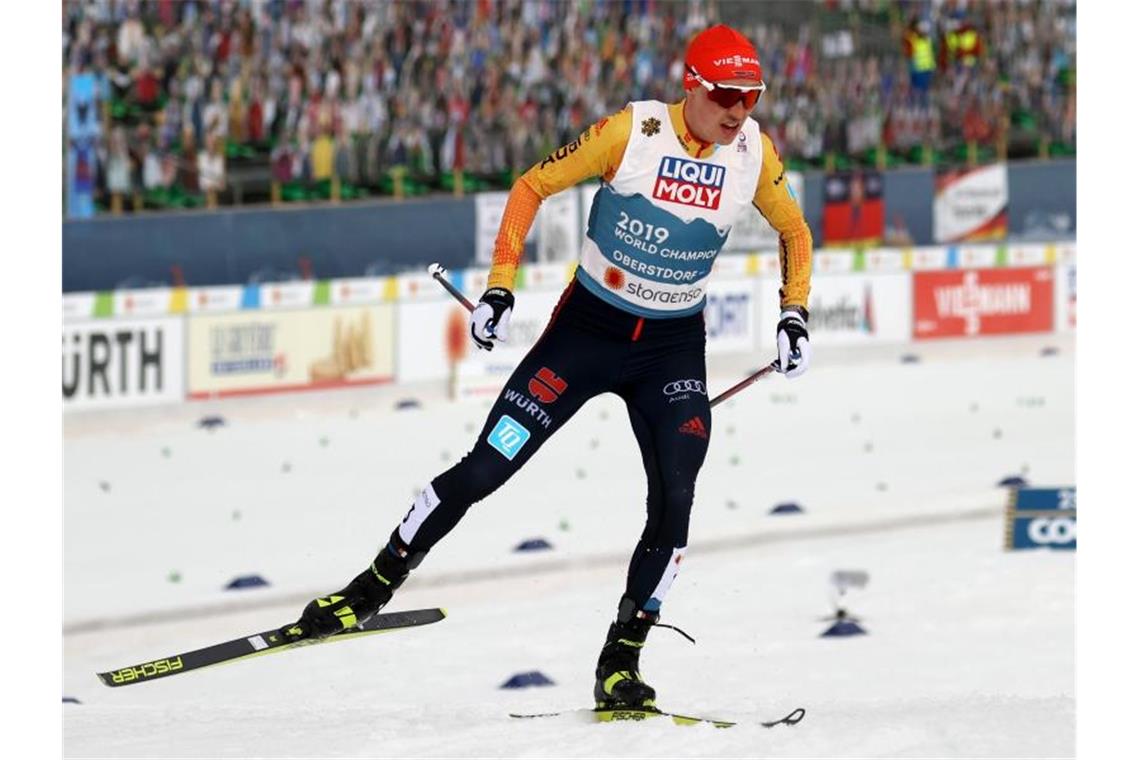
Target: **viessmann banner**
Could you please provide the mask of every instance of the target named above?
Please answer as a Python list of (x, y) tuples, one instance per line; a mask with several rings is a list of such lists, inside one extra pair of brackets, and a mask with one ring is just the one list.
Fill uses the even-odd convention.
[(1054, 317), (1054, 268), (1043, 267), (979, 269), (914, 272), (914, 339), (920, 339), (1044, 332), (1052, 330)]
[(235, 313), (190, 315), (188, 323), (188, 395), (192, 398), (202, 398), (372, 384), (391, 380), (394, 373), (394, 308), (389, 304), (371, 306), (317, 307), (299, 311), (249, 310)]

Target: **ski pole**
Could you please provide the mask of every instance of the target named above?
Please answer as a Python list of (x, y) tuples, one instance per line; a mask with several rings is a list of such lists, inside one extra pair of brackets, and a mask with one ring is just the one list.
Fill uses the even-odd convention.
[[(714, 407), (774, 371), (778, 371), (779, 361), (774, 359), (770, 364), (755, 372), (727, 390), (710, 400), (710, 408)], [(475, 307), (467, 298), (445, 278), (446, 269), (438, 263), (433, 263), (428, 266), (428, 273), (451, 295), (469, 311), (473, 311)]]
[(464, 306), (469, 311), (473, 311), (475, 307), (467, 298), (446, 279), (446, 269), (441, 265), (437, 263), (433, 263), (428, 266), (428, 272), (444, 289)]
[(778, 359), (771, 362), (771, 363), (750, 375), (735, 385), (710, 400), (710, 408), (714, 407), (767, 375), (774, 371), (778, 371), (779, 362)]

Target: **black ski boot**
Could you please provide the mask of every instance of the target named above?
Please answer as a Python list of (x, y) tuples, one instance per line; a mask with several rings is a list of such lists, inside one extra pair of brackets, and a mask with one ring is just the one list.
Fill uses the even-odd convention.
[(308, 603), (296, 623), (283, 629), (283, 633), (291, 639), (322, 638), (356, 627), (374, 615), (390, 601), (394, 592), (405, 581), (410, 570), (420, 563), (425, 553), (410, 555), (406, 546), (395, 531), (389, 543), (376, 557), (368, 569), (358, 575), (344, 588), (326, 597), (320, 597)]
[(645, 709), (654, 707), (655, 691), (642, 678), (639, 672), (639, 657), (649, 630), (659, 620), (659, 614), (636, 610), (632, 599), (624, 596), (619, 606), (617, 621), (611, 624), (597, 664), (594, 694), (597, 710), (627, 709)]

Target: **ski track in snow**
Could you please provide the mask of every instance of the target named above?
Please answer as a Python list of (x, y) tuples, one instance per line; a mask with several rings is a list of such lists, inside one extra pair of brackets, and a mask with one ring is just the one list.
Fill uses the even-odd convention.
[[(638, 457), (622, 408), (610, 397), (590, 402), (515, 479), (479, 506), (436, 548), (392, 603), (392, 609), (446, 606), (449, 619), (427, 627), (293, 651), (118, 689), (102, 687), (94, 673), (265, 629), (294, 619), (307, 596), (336, 589), (364, 566), (407, 507), (414, 489), (463, 453), (485, 417), (484, 403), (427, 403), (422, 409), (393, 413), (383, 394), (326, 394), (103, 415), (65, 424), (65, 576), (64, 694), (83, 702), (63, 705), (67, 757), (1072, 757), (1075, 751), (1073, 554), (1001, 550), (1004, 492), (993, 486), (1002, 476), (1023, 473), (1035, 485), (1071, 485), (1073, 481), (1073, 354), (1038, 358), (1037, 346), (1058, 343), (1050, 336), (1013, 342), (1016, 351), (928, 359), (916, 366), (879, 361), (832, 368), (820, 361), (802, 380), (765, 380), (716, 411), (710, 454), (698, 484), (688, 556), (664, 607), (663, 622), (679, 625), (698, 640), (695, 647), (667, 628), (652, 631), (641, 665), (665, 710), (739, 721), (775, 720), (802, 705), (808, 714), (798, 727), (677, 727), (663, 720), (634, 724), (590, 724), (569, 718), (517, 721), (507, 715), (590, 706), (594, 662), (623, 585), (625, 561), (641, 527), (643, 486)], [(838, 568), (868, 570), (871, 583), (848, 600), (870, 635), (845, 639), (820, 639), (832, 607), (827, 578)], [(543, 671), (556, 685), (513, 691), (498, 688), (512, 673)], [(219, 590), (234, 575), (262, 573), (272, 586), (238, 593)], [(512, 545), (540, 534), (554, 543), (554, 551), (515, 555)], [(229, 424), (213, 434), (194, 428), (193, 420), (221, 409)], [(805, 507), (805, 515), (769, 516), (771, 505), (793, 498)]]

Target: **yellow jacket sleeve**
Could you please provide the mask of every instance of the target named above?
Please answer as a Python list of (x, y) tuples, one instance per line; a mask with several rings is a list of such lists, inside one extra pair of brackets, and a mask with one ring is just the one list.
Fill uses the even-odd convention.
[(811, 233), (792, 189), (787, 180), (782, 162), (770, 138), (762, 133), (763, 155), (762, 168), (753, 203), (768, 222), (777, 232), (780, 238), (779, 257), (781, 273), (780, 308), (801, 307), (806, 311), (810, 289), (813, 243)]
[(488, 287), (513, 288), (517, 270), (522, 258), (526, 236), (544, 199), (591, 177), (601, 177), (607, 181), (612, 179), (623, 157), (632, 126), (632, 109), (628, 107), (619, 112), (604, 118), (587, 128), (572, 142), (559, 148), (523, 174), (513, 186), (506, 205), (495, 244), (491, 270), (488, 279)]

